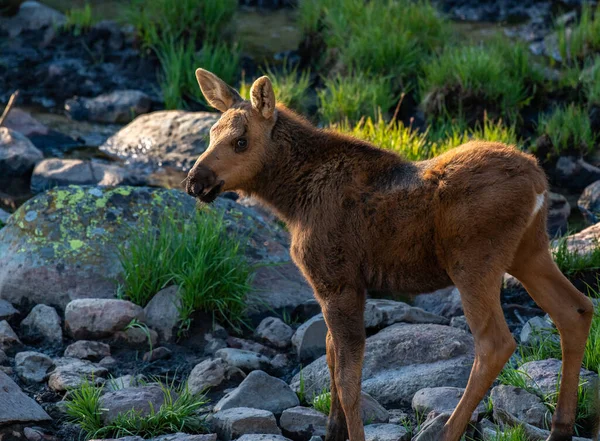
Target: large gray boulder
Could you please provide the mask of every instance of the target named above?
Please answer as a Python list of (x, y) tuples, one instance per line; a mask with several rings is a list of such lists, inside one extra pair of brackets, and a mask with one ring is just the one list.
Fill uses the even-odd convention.
[(403, 426), (392, 424), (372, 424), (365, 426), (365, 441), (409, 441), (411, 437), (409, 432)]
[(50, 158), (39, 162), (34, 168), (31, 179), (31, 192), (36, 193), (43, 192), (55, 187), (62, 187), (70, 185), (97, 185), (102, 186), (135, 185), (141, 182), (143, 179), (134, 174), (130, 173), (125, 167), (115, 164), (94, 160), (68, 159)]
[(24, 394), (17, 384), (7, 375), (0, 370), (0, 427), (17, 423), (38, 423), (52, 420), (41, 407), (31, 398)]
[[(457, 328), (431, 324), (395, 324), (368, 338), (366, 345), (361, 388), (385, 407), (402, 407), (409, 406), (413, 396), (417, 391), (426, 387), (437, 387), (442, 386), (465, 387), (467, 382), (474, 357), (473, 340), (471, 335)], [(302, 369), (305, 386), (305, 393), (309, 396), (319, 393), (323, 388), (329, 386), (329, 370), (324, 356)], [(292, 389), (298, 390), (300, 383), (299, 373), (291, 381)]]
[(146, 94), (137, 90), (119, 90), (104, 94), (93, 98), (75, 97), (65, 102), (65, 109), (69, 117), (75, 120), (84, 120), (107, 123), (128, 123), (138, 116), (146, 113), (150, 110), (152, 102), (150, 97)]
[(65, 309), (65, 326), (74, 339), (99, 339), (109, 337), (118, 332), (123, 331), (130, 322), (135, 319), (143, 322), (145, 318), (144, 311), (140, 306), (125, 300), (113, 299), (77, 299), (70, 302)]
[(214, 410), (218, 411), (238, 407), (244, 407), (261, 409), (270, 411), (277, 416), (281, 414), (283, 410), (300, 405), (299, 400), (295, 392), (282, 380), (271, 376), (262, 371), (257, 370), (250, 373), (238, 387), (223, 397), (215, 406)]
[(189, 112), (177, 110), (167, 110), (141, 115), (106, 141), (100, 148), (102, 151), (118, 156), (133, 165), (145, 165), (157, 169), (160, 165), (175, 167), (186, 171), (190, 169), (200, 154), (204, 152), (208, 144), (210, 127), (220, 118), (218, 114), (206, 112)]
[(220, 439), (224, 441), (229, 441), (246, 434), (276, 434), (280, 436), (281, 432), (277, 425), (274, 415), (270, 412), (265, 410), (241, 407), (223, 410), (214, 414), (212, 418), (212, 428), (217, 434)]
[[(452, 413), (458, 404), (464, 392), (464, 388), (450, 387), (434, 387), (432, 388), (425, 388), (416, 392), (412, 399), (412, 407), (419, 415), (426, 415), (433, 411), (439, 414), (444, 413)], [(479, 419), (479, 415), (485, 413), (486, 409), (483, 403), (479, 403), (472, 416), (471, 420), (475, 422)]]
[[(171, 210), (181, 216), (191, 218), (197, 210), (194, 199), (180, 191), (143, 187), (107, 187), (69, 186), (48, 191), (29, 200), (10, 217), (7, 225), (0, 230), (0, 297), (16, 305), (26, 302), (42, 303), (63, 308), (72, 300), (82, 298), (112, 298), (116, 295), (117, 277), (123, 273), (118, 254), (119, 246), (127, 244), (131, 231), (142, 220), (155, 227), (165, 211)], [(290, 309), (312, 297), (312, 292), (291, 260), (287, 246), (289, 238), (284, 229), (253, 209), (220, 197), (210, 208), (222, 211), (227, 233), (239, 235), (247, 246), (245, 250), (250, 263), (278, 263), (260, 267), (254, 274), (253, 285), (255, 292), (247, 301), (248, 312), (253, 315), (260, 315), (272, 310)]]

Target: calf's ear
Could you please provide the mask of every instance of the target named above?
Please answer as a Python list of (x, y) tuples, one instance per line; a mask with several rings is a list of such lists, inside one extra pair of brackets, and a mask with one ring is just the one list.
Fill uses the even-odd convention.
[(243, 101), (243, 100), (237, 91), (229, 86), (222, 80), (212, 73), (199, 67), (195, 73), (201, 90), (208, 103), (213, 107), (222, 112), (226, 111), (237, 103)]
[(254, 82), (251, 88), (251, 101), (253, 108), (257, 110), (265, 119), (269, 119), (273, 116), (275, 109), (275, 96), (272, 84), (270, 80), (267, 76), (262, 76)]

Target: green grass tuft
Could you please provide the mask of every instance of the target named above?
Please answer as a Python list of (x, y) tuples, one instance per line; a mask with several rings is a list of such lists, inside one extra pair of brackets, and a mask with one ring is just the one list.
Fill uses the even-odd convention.
[(594, 150), (598, 141), (598, 135), (593, 133), (589, 116), (587, 110), (573, 104), (566, 107), (558, 107), (548, 116), (541, 116), (538, 123), (538, 135), (548, 135), (553, 144), (553, 154), (557, 156), (569, 153), (577, 153), (585, 155), (591, 154)]
[(94, 23), (94, 18), (91, 5), (86, 2), (83, 8), (72, 8), (65, 12), (66, 20), (64, 28), (72, 32), (76, 36), (77, 36), (89, 29)]
[(582, 5), (581, 17), (575, 26), (568, 28), (564, 25), (559, 26), (558, 31), (558, 37), (559, 53), (564, 63), (571, 65), (582, 64), (587, 56), (596, 52), (600, 51), (600, 4), (595, 8), (587, 2)]
[(490, 441), (529, 441), (529, 440), (523, 427), (518, 426), (516, 427), (508, 428), (504, 429), (498, 428), (496, 435), (492, 438), (486, 438)]
[(216, 43), (220, 40), (223, 30), (231, 20), (237, 7), (237, 0), (179, 0), (174, 2), (169, 0), (131, 0), (125, 9), (124, 21), (133, 24), (144, 46), (150, 48), (158, 44), (160, 39), (173, 37), (177, 38), (184, 37), (193, 41), (199, 37), (205, 42)]
[(160, 289), (172, 284), (178, 285), (182, 303), (180, 310), (182, 331), (188, 329), (191, 323), (191, 317), (195, 311), (203, 311), (212, 315), (214, 319), (238, 329), (243, 324), (247, 293), (251, 290), (251, 269), (240, 248), (240, 242), (226, 233), (223, 217), (219, 214), (204, 209), (192, 220), (181, 219), (174, 213), (166, 213), (161, 220), (157, 232), (147, 225), (143, 225), (132, 232), (128, 246), (123, 246), (120, 250), (120, 259), (124, 272), (123, 296), (135, 303), (144, 306)]
[(488, 111), (504, 115), (514, 121), (516, 119), (518, 110), (528, 103), (533, 89), (526, 83), (537, 81), (541, 78), (531, 66), (526, 49), (516, 44), (512, 49), (508, 49), (497, 43), (486, 46), (473, 46), (451, 47), (424, 66), (424, 75), (420, 85), (423, 106), (428, 115), (445, 117), (449, 114), (462, 116), (471, 111), (470, 106), (477, 102), (476, 107), (483, 105)]
[(339, 75), (332, 79), (325, 80), (325, 88), (318, 91), (319, 109), (322, 120), (328, 123), (341, 122), (347, 120), (351, 122), (357, 122), (363, 117), (375, 118), (381, 112), (386, 112), (396, 104), (397, 98), (392, 95), (388, 78), (375, 77), (362, 73), (357, 73), (346, 77)]
[(321, 393), (313, 397), (312, 403), (312, 407), (316, 410), (326, 415), (329, 415), (331, 408), (331, 394), (326, 388), (321, 391)]
[(600, 56), (596, 56), (592, 64), (588, 68), (584, 70), (580, 76), (580, 79), (583, 85), (585, 96), (589, 105), (600, 106)]
[(185, 384), (177, 389), (171, 384), (160, 383), (164, 396), (164, 402), (159, 409), (152, 409), (148, 415), (144, 416), (132, 410), (117, 416), (115, 420), (108, 424), (103, 423), (101, 417), (100, 398), (104, 386), (95, 386), (88, 382), (84, 382), (79, 388), (69, 391), (69, 399), (67, 403), (67, 414), (71, 422), (80, 426), (84, 432), (86, 439), (101, 438), (119, 438), (127, 436), (140, 436), (146, 438), (177, 432), (196, 433), (206, 433), (207, 427), (203, 417), (198, 414), (208, 402), (204, 394), (192, 394)]
[(585, 271), (595, 271), (600, 269), (600, 243), (596, 239), (590, 252), (585, 253), (581, 253), (574, 249), (570, 249), (568, 245), (568, 235), (557, 239), (556, 245), (552, 250), (552, 254), (555, 261), (562, 273), (568, 276), (573, 276)]

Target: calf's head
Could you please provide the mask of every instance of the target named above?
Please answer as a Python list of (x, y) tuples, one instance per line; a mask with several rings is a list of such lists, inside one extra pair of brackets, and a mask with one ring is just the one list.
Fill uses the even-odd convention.
[(271, 82), (268, 77), (264, 76), (256, 80), (251, 87), (251, 101), (242, 100), (240, 94), (213, 74), (203, 69), (196, 69), (196, 75), (201, 91), (209, 104), (223, 113), (221, 117), (210, 130), (210, 143), (206, 150), (197, 160), (193, 167), (189, 172), (185, 182), (187, 193), (205, 202), (212, 202), (222, 191), (245, 190), (262, 168), (276, 118), (275, 98)]

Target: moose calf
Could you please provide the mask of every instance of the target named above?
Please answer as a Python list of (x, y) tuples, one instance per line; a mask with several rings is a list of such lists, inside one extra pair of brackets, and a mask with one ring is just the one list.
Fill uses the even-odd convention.
[(516, 347), (505, 321), (499, 299), (502, 276), (507, 272), (518, 278), (538, 305), (550, 314), (559, 331), (562, 343), (563, 366), (558, 403), (553, 419), (550, 441), (571, 441), (576, 408), (579, 372), (593, 311), (593, 304), (562, 275), (551, 257), (546, 227), (548, 192), (546, 178), (534, 158), (508, 146), (490, 142), (470, 142), (428, 161), (409, 162), (394, 153), (376, 148), (369, 143), (328, 130), (317, 129), (306, 120), (276, 102), (271, 82), (265, 75), (253, 83), (249, 102), (211, 72), (199, 69), (195, 72), (201, 89), (209, 104), (224, 113), (210, 131), (210, 145), (191, 169), (186, 180), (186, 192), (209, 204), (223, 191), (237, 191), (260, 200), (287, 223), (291, 236), (291, 255), (314, 290), (329, 330), (327, 337), (327, 358), (331, 379), (331, 406), (326, 441), (364, 441), (360, 410), (361, 373), (365, 342), (363, 315), (367, 289), (424, 293), (454, 284), (460, 291), (465, 315), (475, 340), (475, 359), (465, 393), (451, 416), (441, 416), (417, 438), (423, 440), (459, 441), (474, 410)]

